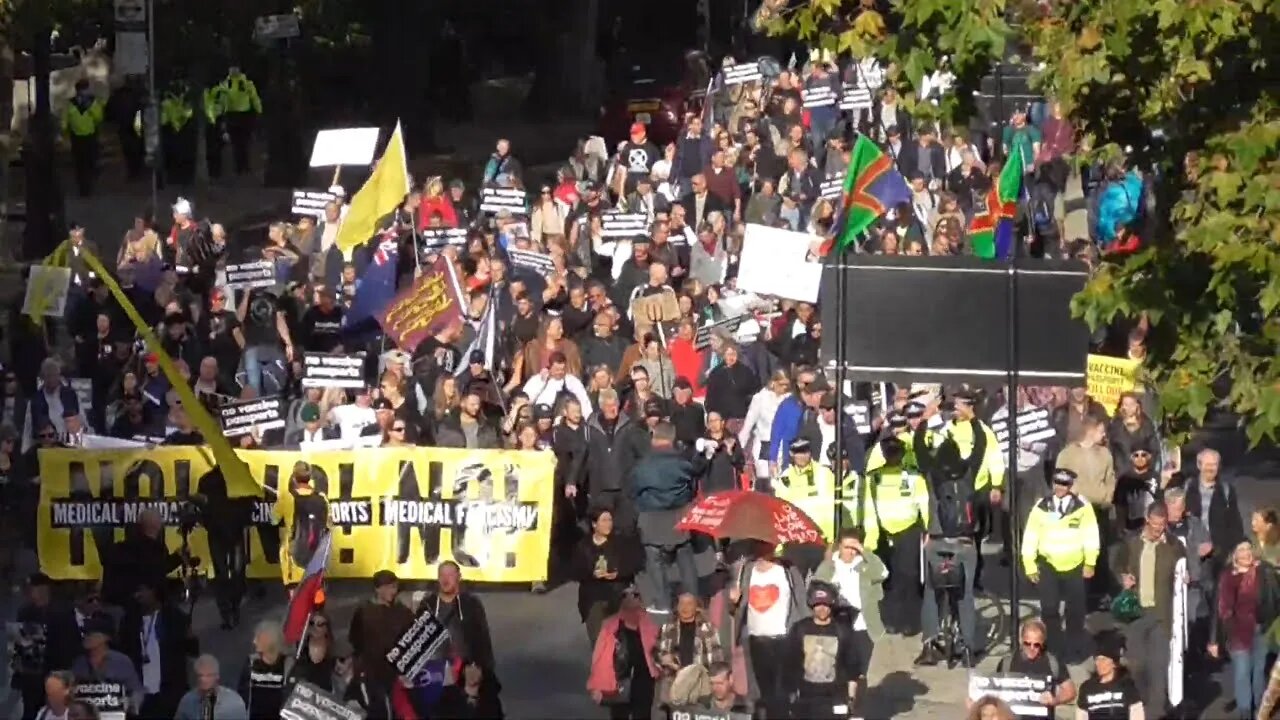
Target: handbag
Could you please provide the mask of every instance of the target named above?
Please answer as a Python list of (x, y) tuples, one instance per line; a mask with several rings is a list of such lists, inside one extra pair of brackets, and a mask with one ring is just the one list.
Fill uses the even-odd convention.
[(614, 706), (627, 705), (631, 702), (632, 688), (632, 677), (626, 677), (618, 682), (617, 690), (609, 693), (602, 694), (600, 704), (606, 706)]

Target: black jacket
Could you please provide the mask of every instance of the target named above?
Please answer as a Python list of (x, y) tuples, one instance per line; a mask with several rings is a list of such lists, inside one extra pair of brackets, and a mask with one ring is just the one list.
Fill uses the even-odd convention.
[(727, 420), (745, 418), (751, 399), (760, 389), (758, 378), (752, 369), (740, 362), (732, 366), (721, 365), (709, 374), (706, 384), (705, 406), (708, 412), (717, 412)]
[(590, 369), (600, 365), (605, 365), (616, 373), (619, 367), (628, 344), (619, 335), (611, 335), (606, 338), (593, 335), (580, 342), (580, 352), (584, 373), (589, 373)]
[(695, 196), (691, 193), (681, 198), (679, 202), (686, 209), (686, 222), (696, 230), (699, 225), (706, 220), (707, 214), (717, 211), (723, 213), (733, 209), (721, 199), (708, 191), (703, 206), (703, 213), (701, 217), (696, 214), (697, 206)]
[(122, 606), (129, 606), (139, 581), (146, 579), (158, 583), (156, 587), (163, 587), (167, 575), (179, 566), (180, 560), (178, 553), (169, 551), (162, 534), (159, 538), (150, 538), (131, 530), (129, 537), (111, 547), (104, 569), (102, 595), (106, 602)]
[(190, 622), (186, 614), (176, 607), (165, 605), (160, 610), (153, 629), (150, 620), (144, 620), (139, 609), (130, 609), (122, 618), (115, 646), (132, 660), (140, 678), (143, 671), (143, 657), (145, 650), (142, 646), (141, 635), (143, 631), (154, 632), (160, 650), (161, 680), (161, 692), (180, 694), (188, 689), (186, 668), (188, 659), (199, 655), (199, 642), (190, 632)]
[(556, 457), (555, 488), (568, 486), (580, 487), (585, 483), (588, 451), (588, 432), (586, 421), (576, 430), (563, 423), (555, 426), (552, 431), (552, 450)]
[(1221, 568), (1230, 557), (1235, 546), (1247, 538), (1243, 525), (1243, 517), (1239, 508), (1236, 489), (1223, 477), (1219, 477), (1211, 497), (1206, 500), (1202, 495), (1198, 476), (1192, 475), (1186, 479), (1184, 487), (1187, 514), (1197, 517), (1202, 517), (1203, 502), (1209, 502), (1208, 529), (1213, 546), (1213, 558), (1216, 568)]
[(606, 432), (597, 413), (590, 418), (587, 424), (587, 448), (586, 477), (589, 495), (593, 496), (604, 491), (618, 491), (624, 488), (624, 478), (629, 477), (632, 464), (629, 449), (634, 443), (631, 436), (636, 433), (644, 433), (644, 428), (635, 425), (625, 413), (620, 413), (613, 435)]
[[(465, 637), (465, 644), (468, 649), (467, 657), (463, 658), (464, 662), (477, 664), (484, 672), (486, 676), (492, 678), (495, 670), (495, 662), (489, 625), (483, 604), (477, 596), (463, 589), (457, 597), (461, 613), (460, 619)], [(424, 596), (417, 609), (418, 616), (425, 612), (436, 613), (438, 592), (433, 591)]]
[(935, 141), (926, 146), (921, 146), (919, 142), (912, 142), (903, 146), (898, 157), (898, 169), (907, 178), (919, 170), (919, 158), (922, 152), (928, 155), (928, 165), (932, 174), (925, 177), (926, 181), (934, 178), (941, 182), (946, 179), (945, 158), (945, 151), (941, 145)]
[[(442, 419), (436, 431), (436, 444), (441, 447), (462, 448), (467, 448), (466, 436), (462, 428), (460, 416), (460, 409), (455, 408)], [(479, 419), (477, 435), (478, 449), (502, 449), (501, 435), (498, 429), (482, 414)]]
[(742, 473), (746, 466), (746, 455), (733, 434), (726, 431), (726, 440), (721, 440), (714, 454), (709, 458), (699, 486), (700, 492), (703, 494), (740, 489), (741, 485), (740, 481)]

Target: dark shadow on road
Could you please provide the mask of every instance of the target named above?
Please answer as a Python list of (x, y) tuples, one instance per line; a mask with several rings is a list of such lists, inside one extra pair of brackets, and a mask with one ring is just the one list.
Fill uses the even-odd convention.
[(888, 718), (909, 712), (914, 706), (917, 698), (928, 693), (928, 687), (915, 678), (909, 671), (895, 671), (886, 675), (879, 684), (868, 689), (860, 710), (861, 716), (869, 718)]

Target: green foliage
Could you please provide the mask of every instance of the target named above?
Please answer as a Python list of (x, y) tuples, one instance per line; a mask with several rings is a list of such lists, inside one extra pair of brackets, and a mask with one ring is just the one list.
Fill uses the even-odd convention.
[[(1271, 39), (1280, 37), (1280, 4), (1272, 0), (1055, 0), (1044, 5), (1028, 0), (893, 0), (886, 37), (869, 40), (852, 31), (861, 6), (856, 0), (813, 0), (771, 24), (770, 32), (793, 34), (812, 45), (859, 55), (874, 54), (894, 64), (891, 80), (910, 104), (921, 81), (947, 55), (958, 80), (956, 98), (941, 106), (943, 116), (962, 123), (969, 118), (965, 100), (1009, 44), (1016, 44), (1031, 63), (1042, 67), (1032, 81), (1059, 101), (1078, 128), (1089, 160), (1117, 156), (1119, 147), (1130, 146), (1139, 166), (1156, 168), (1154, 236), (1143, 238), (1148, 248), (1123, 263), (1103, 262), (1072, 307), (1092, 328), (1124, 318), (1148, 318), (1148, 380), (1157, 386), (1165, 419), (1175, 431), (1193, 429), (1216, 407), (1238, 413), (1253, 444), (1280, 434), (1280, 89), (1280, 58)], [(1153, 141), (1152, 131), (1159, 129), (1165, 140)]]

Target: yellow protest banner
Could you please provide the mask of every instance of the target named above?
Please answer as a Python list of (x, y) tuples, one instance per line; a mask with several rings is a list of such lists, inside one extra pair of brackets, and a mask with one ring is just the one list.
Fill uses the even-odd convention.
[[(294, 506), (289, 480), (294, 464), (301, 459), (312, 464), (313, 486), (329, 499), (334, 541), (328, 573), (333, 578), (366, 578), (385, 568), (406, 579), (434, 579), (439, 561), (456, 560), (468, 580), (480, 582), (531, 582), (546, 579), (552, 519), (554, 456), (549, 453), (487, 450), (481, 451), (417, 447), (368, 449), (359, 451), (237, 451), (263, 489), (253, 499), (252, 525), (249, 534), (249, 578), (280, 578), (279, 551), (283, 532), (272, 523), (273, 514), (289, 523)], [(42, 571), (58, 580), (101, 578), (104, 549), (124, 538), (124, 530), (145, 509), (154, 508), (164, 517), (169, 548), (179, 547), (178, 518), (183, 502), (201, 489), (201, 481), (214, 467), (202, 447), (164, 447), (134, 450), (40, 450), (41, 494), (37, 541)], [(211, 567), (206, 531), (198, 527), (190, 536), (192, 553), (202, 558), (201, 568)]]
[(1087, 393), (1109, 412), (1113, 412), (1118, 403), (1122, 393), (1139, 390), (1138, 377), (1139, 361), (1127, 358), (1121, 358), (1090, 354), (1087, 358)]

